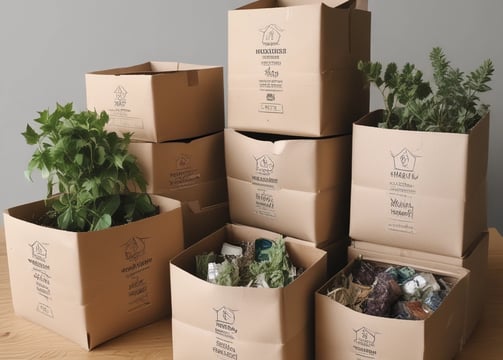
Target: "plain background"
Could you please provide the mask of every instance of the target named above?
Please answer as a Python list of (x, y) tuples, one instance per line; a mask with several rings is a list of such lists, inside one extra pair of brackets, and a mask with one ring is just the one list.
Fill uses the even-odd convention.
[[(45, 182), (35, 174), (33, 184), (24, 178), (24, 171), (33, 151), (21, 135), (28, 123), (38, 116), (37, 112), (48, 108), (53, 109), (56, 103), (73, 102), (76, 110), (85, 109), (85, 72), (137, 64), (147, 61), (176, 61), (199, 64), (227, 66), (227, 11), (252, 1), (192, 0), (5, 0), (0, 3), (0, 120), (1, 124), (0, 159), (1, 165), (0, 210), (45, 197)], [(491, 92), (483, 96), (483, 101), (491, 105), (491, 127), (488, 176), (489, 226), (503, 231), (503, 113), (503, 21), (503, 0), (369, 0), (369, 9), (372, 13), (372, 60), (386, 63), (393, 61), (400, 65), (410, 61), (427, 73), (430, 68), (428, 54), (434, 46), (442, 47), (451, 63), (465, 72), (473, 71), (485, 58), (491, 58), (496, 68)], [(379, 96), (372, 92), (371, 109), (382, 107)]]

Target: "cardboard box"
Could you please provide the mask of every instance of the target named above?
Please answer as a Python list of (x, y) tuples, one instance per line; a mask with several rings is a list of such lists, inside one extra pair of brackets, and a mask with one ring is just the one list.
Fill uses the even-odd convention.
[(243, 133), (228, 128), (224, 130), (226, 166), (230, 208), (230, 216), (232, 222), (266, 229), (319, 244), (328, 243), (347, 235), (349, 223), (349, 204), (351, 169), (351, 135), (346, 135), (319, 139), (293, 138), (270, 135)]
[(229, 212), (224, 147), (224, 132), (220, 132), (197, 138), (180, 141), (172, 141), (159, 143), (141, 142), (132, 142), (128, 149), (131, 154), (135, 156), (148, 184), (147, 192), (166, 196), (181, 201), (184, 230), (184, 242), (185, 248), (220, 228), (230, 221)]
[(187, 64), (175, 62), (148, 62), (142, 64), (126, 67), (90, 72), (85, 75), (87, 103), (88, 110), (106, 111), (111, 119), (105, 128), (119, 133), (133, 132), (133, 139), (156, 142), (197, 137), (223, 130), (225, 125), (223, 79), (223, 67)]
[(354, 124), (350, 228), (350, 238), (378, 243), (385, 245), (422, 251), (448, 256), (461, 257), (482, 232), (487, 231), (487, 201), (486, 197), (489, 125), (489, 113), (466, 134), (427, 132), (377, 128), (377, 123), (381, 115), (381, 109), (368, 114)]
[(365, 259), (386, 264), (411, 266), (418, 270), (428, 271), (454, 279), (456, 283), (439, 308), (425, 320), (403, 320), (369, 315), (358, 312), (347, 307), (330, 298), (326, 295), (328, 289), (333, 287), (334, 282), (337, 277), (348, 273), (355, 262), (350, 262), (346, 268), (332, 278), (315, 293), (315, 322), (316, 360), (335, 359), (342, 359), (349, 360), (366, 359), (370, 360), (379, 359), (395, 360), (408, 359), (428, 360), (433, 359), (452, 359), (461, 348), (465, 321), (466, 299), (469, 271), (460, 267), (452, 266), (414, 259), (406, 259), (389, 255), (376, 254)]
[(30, 222), (45, 211), (44, 200), (7, 209), (4, 213), (4, 222), (11, 291), (14, 310), (16, 314), (54, 331), (89, 350), (106, 341), (133, 329), (155, 321), (170, 314), (170, 292), (169, 261), (183, 249), (183, 235), (180, 203), (175, 200), (154, 195), (153, 202), (160, 206), (161, 214), (128, 224), (94, 232), (70, 232), (38, 225)]
[(363, 79), (356, 66), (358, 60), (370, 60), (370, 12), (366, 11), (366, 1), (344, 0), (260, 0), (228, 12), (228, 127), (239, 130), (313, 137), (329, 136), (350, 133), (352, 123), (369, 111), (369, 89), (364, 86)]
[(189, 188), (174, 192), (172, 197), (176, 198), (179, 197), (182, 202), (182, 206), (184, 238), (184, 244), (186, 248), (222, 227), (226, 224), (230, 222), (229, 207), (227, 192), (227, 183), (225, 178), (210, 183), (206, 183)]
[(313, 358), (313, 310), (314, 292), (326, 279), (326, 253), (322, 250), (287, 240), (287, 250), (293, 263), (306, 269), (302, 275), (284, 288), (263, 288), (231, 287), (212, 284), (195, 276), (195, 256), (212, 250), (219, 251), (223, 242), (242, 241), (253, 241), (260, 237), (276, 239), (281, 235), (272, 232), (241, 225), (229, 224), (185, 250), (171, 261), (170, 266), (171, 273), (173, 358), (178, 359), (274, 359), (304, 360)]
[[(146, 192), (165, 195), (172, 198), (175, 193), (182, 194), (181, 189), (188, 188), (205, 183), (226, 178), (224, 143), (224, 133), (221, 131), (216, 133), (191, 139), (158, 143), (144, 142), (131, 142), (128, 148), (129, 153), (135, 156), (148, 184)], [(190, 198), (176, 198), (180, 200), (195, 200)]]
[(403, 258), (403, 262), (409, 259), (427, 260), (432, 263), (437, 263), (444, 264), (466, 268), (471, 272), (468, 281), (467, 308), (465, 330), (463, 334), (463, 344), (467, 341), (477, 324), (482, 314), (487, 292), (487, 282), (488, 254), (489, 232), (484, 232), (475, 241), (463, 257), (454, 257), (434, 254), (412, 250), (398, 248), (362, 241), (353, 240), (351, 245), (348, 249), (348, 259), (350, 261), (356, 258), (360, 255), (364, 257), (371, 257), (391, 255)]

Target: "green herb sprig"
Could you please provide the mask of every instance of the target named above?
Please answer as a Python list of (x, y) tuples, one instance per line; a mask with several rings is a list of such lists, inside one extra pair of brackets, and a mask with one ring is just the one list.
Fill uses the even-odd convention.
[(434, 87), (428, 82), (423, 80), (423, 72), (416, 68), (414, 64), (406, 63), (400, 71), (394, 62), (387, 65), (383, 75), (381, 63), (360, 61), (357, 68), (364, 73), (368, 83), (375, 85), (379, 90), (383, 98), (384, 106), (384, 117), (378, 125), (384, 128), (408, 130), (465, 133), (472, 127), (489, 111), (489, 105), (481, 103), (480, 94), (492, 90), (488, 85), (494, 72), (494, 67), (491, 60), (486, 60), (475, 70), (467, 74), (452, 66), (440, 47), (434, 47), (429, 55), (433, 71)]
[[(105, 131), (105, 125), (110, 120), (106, 112), (84, 111), (76, 113), (71, 102), (65, 105), (58, 104), (53, 112), (46, 110), (39, 112), (39, 117), (33, 121), (39, 124), (38, 131), (28, 124), (23, 135), (27, 144), (37, 146), (24, 174), (30, 181), (32, 172), (36, 169), (40, 170), (43, 178), (47, 180), (47, 202), (50, 209), (47, 214), (48, 218), (56, 220), (58, 228), (71, 231), (92, 231), (104, 229), (117, 224), (122, 224), (155, 214), (158, 210), (146, 193), (146, 182), (134, 157), (126, 151), (132, 135), (128, 133), (120, 138), (116, 133)], [(129, 186), (138, 187), (140, 192), (131, 192)], [(58, 196), (53, 196), (56, 189)]]

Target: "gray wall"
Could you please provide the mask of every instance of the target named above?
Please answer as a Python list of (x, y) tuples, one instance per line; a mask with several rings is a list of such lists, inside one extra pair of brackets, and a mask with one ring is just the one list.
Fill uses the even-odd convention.
[[(76, 109), (85, 109), (85, 91), (84, 74), (89, 71), (135, 64), (151, 60), (174, 61), (213, 65), (226, 65), (227, 49), (227, 11), (250, 1), (200, 0), (105, 0), (5, 0), (0, 3), (0, 117), (1, 124), (0, 159), (2, 163), (0, 195), (0, 210), (45, 197), (45, 184), (39, 177), (34, 176), (35, 183), (28, 183), (23, 174), (33, 149), (25, 144), (21, 134), (27, 122), (37, 117), (37, 112), (60, 103), (73, 102)], [(491, 83), (494, 90), (483, 99), (492, 105), (491, 119), (490, 160), (488, 175), (489, 191), (489, 225), (503, 230), (503, 196), (497, 186), (503, 183), (503, 104), (496, 99), (503, 97), (503, 49), (500, 38), (503, 33), (503, 24), (499, 18), (503, 11), (503, 2), (499, 0), (369, 0), (369, 7), (372, 12), (372, 58), (384, 62), (395, 61), (400, 64), (409, 61), (424, 69), (429, 69), (428, 53), (433, 46), (441, 46), (455, 65), (466, 71), (473, 69), (485, 58), (492, 58), (496, 68), (495, 80)], [(372, 108), (380, 107), (379, 98), (372, 93)]]

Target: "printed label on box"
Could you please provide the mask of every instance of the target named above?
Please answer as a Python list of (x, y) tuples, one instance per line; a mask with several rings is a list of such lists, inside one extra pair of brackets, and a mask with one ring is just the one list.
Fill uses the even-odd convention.
[(275, 164), (272, 156), (267, 154), (262, 155), (254, 156), (255, 162), (255, 174), (252, 174), (251, 179), (252, 184), (262, 187), (270, 189), (277, 189), (279, 181), (278, 178), (274, 177), (274, 172)]
[(108, 109), (107, 112), (109, 116), (109, 120), (108, 124), (111, 126), (124, 128), (137, 129), (143, 129), (144, 127), (143, 120), (138, 117), (131, 116), (131, 109), (127, 108), (128, 101), (127, 96), (128, 92), (124, 86), (118, 85), (115, 89), (112, 95), (113, 102), (113, 106)]
[(377, 359), (376, 342), (376, 333), (366, 327), (362, 327), (358, 329), (353, 329), (354, 333), (353, 347), (353, 351), (355, 355), (355, 360), (372, 360)]
[(201, 178), (201, 173), (197, 168), (193, 168), (191, 162), (191, 155), (187, 154), (180, 154), (176, 160), (176, 170), (170, 173), (169, 174), (169, 179), (170, 189), (174, 190), (195, 185), (199, 183)]
[(285, 30), (275, 24), (269, 24), (259, 29), (257, 35), (258, 45), (255, 50), (255, 54), (257, 57), (262, 71), (262, 75), (259, 79), (257, 85), (259, 91), (263, 93), (262, 100), (258, 105), (258, 112), (275, 113), (284, 113), (284, 107), (280, 98), (281, 94), (284, 90), (284, 80), (282, 79), (281, 68), (287, 53), (287, 49), (281, 45), (282, 39), (285, 35)]
[(49, 263), (49, 252), (48, 250), (49, 244), (46, 244), (36, 241), (29, 245), (31, 248), (31, 256), (27, 259), (32, 268), (35, 292), (40, 296), (40, 299), (36, 310), (40, 313), (48, 317), (53, 318), (54, 316), (51, 306), (49, 305), (52, 300), (51, 279), (51, 267)]
[(145, 276), (145, 272), (148, 271), (153, 260), (153, 257), (147, 257), (146, 246), (146, 238), (144, 238), (133, 236), (122, 245), (125, 259), (129, 263), (121, 269), (121, 273), (126, 277), (128, 283), (127, 294), (129, 301), (129, 312), (137, 310), (146, 307), (150, 305), (148, 286)]
[(389, 208), (389, 220), (387, 226), (387, 230), (408, 233), (416, 233), (415, 221), (416, 183), (420, 176), (415, 172), (416, 163), (418, 156), (414, 154), (406, 148), (405, 148), (395, 154), (391, 151), (392, 165), (392, 169), (390, 172), (390, 178), (388, 195), (389, 195), (387, 207)]
[(257, 188), (255, 194), (255, 212), (256, 214), (268, 217), (272, 217), (272, 218), (276, 217), (276, 213), (274, 195), (274, 191), (269, 191), (265, 189)]
[(215, 326), (214, 330), (215, 334), (215, 343), (212, 350), (215, 355), (215, 359), (222, 360), (238, 360), (238, 355), (236, 347), (234, 343), (238, 334), (238, 330), (235, 326), (236, 320), (236, 315), (237, 311), (224, 306), (217, 309), (213, 309), (215, 312)]

